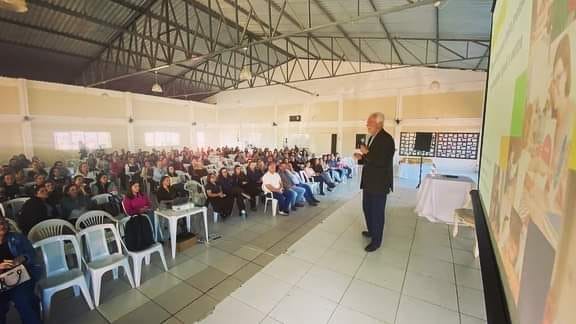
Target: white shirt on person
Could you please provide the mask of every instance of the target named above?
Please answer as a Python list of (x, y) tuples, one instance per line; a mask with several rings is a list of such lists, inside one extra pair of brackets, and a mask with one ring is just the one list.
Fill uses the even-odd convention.
[(280, 175), (276, 172), (274, 173), (266, 172), (262, 178), (262, 190), (267, 193), (271, 191), (265, 186), (269, 185), (275, 188), (281, 188), (282, 186), (282, 181)]

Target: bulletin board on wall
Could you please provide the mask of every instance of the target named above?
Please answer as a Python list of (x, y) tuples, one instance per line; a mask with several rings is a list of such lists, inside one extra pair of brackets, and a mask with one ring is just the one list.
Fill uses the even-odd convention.
[(478, 152), (480, 136), (480, 133), (458, 132), (440, 132), (432, 133), (432, 141), (431, 150), (427, 152), (413, 150), (416, 139), (416, 132), (401, 132), (399, 155), (402, 156), (418, 156), (444, 158), (477, 160), (478, 156)]

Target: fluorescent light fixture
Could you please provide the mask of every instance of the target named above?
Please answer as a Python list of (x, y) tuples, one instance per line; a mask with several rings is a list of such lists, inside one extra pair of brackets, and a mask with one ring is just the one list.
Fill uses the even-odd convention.
[(442, 1), (438, 0), (436, 1), (435, 1), (433, 5), (435, 6), (433, 7), (439, 7), (442, 3)]

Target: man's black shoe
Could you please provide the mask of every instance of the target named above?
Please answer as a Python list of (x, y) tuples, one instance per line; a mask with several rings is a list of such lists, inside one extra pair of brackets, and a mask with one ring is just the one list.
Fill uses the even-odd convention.
[(313, 199), (312, 202), (317, 203), (317, 204), (321, 202), (320, 201), (316, 199)]
[(301, 207), (305, 207), (305, 205), (301, 203), (296, 203), (295, 206), (296, 207), (300, 208)]
[(370, 238), (371, 236), (369, 232), (367, 231), (363, 231), (362, 234), (364, 237)]
[(380, 246), (374, 245), (371, 243), (367, 246), (366, 245), (365, 251), (367, 252), (371, 252), (376, 251), (379, 247)]

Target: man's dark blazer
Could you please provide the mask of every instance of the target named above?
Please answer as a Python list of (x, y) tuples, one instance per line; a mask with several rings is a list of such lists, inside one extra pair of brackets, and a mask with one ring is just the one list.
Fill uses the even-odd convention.
[(363, 167), (361, 182), (361, 189), (368, 192), (383, 193), (387, 193), (393, 190), (393, 159), (395, 151), (395, 145), (393, 137), (383, 129), (375, 135), (368, 148), (369, 152), (358, 161)]

